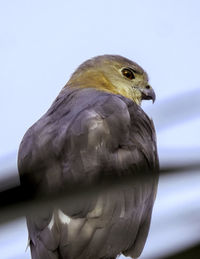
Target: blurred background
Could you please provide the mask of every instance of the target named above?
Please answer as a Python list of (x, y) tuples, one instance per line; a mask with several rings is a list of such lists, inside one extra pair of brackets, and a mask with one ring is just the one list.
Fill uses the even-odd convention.
[[(149, 101), (143, 104), (144, 110), (153, 118), (157, 132), (158, 149), (161, 163), (161, 167), (193, 164), (200, 161), (200, 78), (199, 74), (200, 52), (200, 2), (196, 0), (142, 0), (138, 1), (132, 0), (121, 1), (117, 0), (86, 1), (20, 0), (0, 1), (0, 85), (1, 89), (0, 116), (0, 191), (20, 184), (17, 169), (17, 151), (21, 140), (26, 130), (45, 113), (76, 67), (85, 60), (94, 56), (104, 54), (119, 54), (135, 61), (139, 64), (148, 72), (151, 84), (157, 95), (157, 100), (153, 106)], [(157, 199), (155, 204), (149, 237), (142, 255), (142, 259), (165, 258), (179, 254), (184, 251), (182, 258), (200, 258), (199, 250), (194, 250), (194, 256), (187, 256), (185, 251), (197, 245), (200, 241), (200, 175), (199, 170), (188, 170), (183, 172), (166, 174), (160, 177)], [(19, 218), (14, 221), (0, 225), (0, 250), (2, 259), (26, 259), (30, 258), (29, 248), (25, 253), (27, 242), (27, 234), (25, 218)], [(12, 181), (4, 182), (12, 175)]]

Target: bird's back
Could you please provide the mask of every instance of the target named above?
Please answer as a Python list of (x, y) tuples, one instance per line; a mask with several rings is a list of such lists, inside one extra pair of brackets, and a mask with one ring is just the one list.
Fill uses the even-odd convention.
[(55, 207), (46, 211), (38, 212), (34, 216), (28, 215), (27, 219), (32, 255), (33, 259), (45, 258), (90, 259), (113, 258), (122, 253), (135, 257), (139, 256), (145, 243), (148, 232), (156, 190), (158, 174), (158, 163), (154, 129), (151, 121), (137, 104), (124, 97), (91, 89), (64, 89), (44, 116), (29, 129), (22, 142), (19, 152), (19, 168), (22, 184), (33, 186), (34, 191), (39, 195), (65, 188), (65, 184), (91, 185), (97, 183), (108, 176), (116, 177), (123, 180), (124, 176), (131, 176), (132, 180), (127, 185), (123, 184), (111, 189), (102, 190), (97, 194), (89, 197), (83, 202), (75, 204), (71, 207)]

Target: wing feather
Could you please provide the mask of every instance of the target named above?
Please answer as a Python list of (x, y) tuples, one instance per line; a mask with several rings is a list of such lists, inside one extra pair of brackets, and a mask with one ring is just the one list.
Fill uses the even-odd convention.
[[(66, 184), (91, 184), (108, 175), (119, 177), (126, 175), (131, 175), (136, 177), (134, 182), (131, 186), (123, 187), (116, 193), (106, 192), (99, 196), (92, 197), (83, 203), (78, 203), (70, 209), (62, 211), (71, 218), (69, 225), (63, 225), (54, 211), (48, 212), (45, 217), (39, 214), (34, 218), (29, 216), (27, 220), (32, 247), (33, 259), (36, 252), (43, 254), (46, 248), (46, 258), (56, 258), (59, 253), (63, 256), (68, 254), (70, 258), (93, 258), (110, 257), (124, 251), (128, 254), (137, 255), (141, 253), (147, 236), (156, 189), (158, 170), (158, 162), (154, 129), (151, 121), (138, 105), (124, 97), (91, 89), (65, 89), (60, 94), (45, 115), (29, 129), (25, 135), (20, 147), (18, 160), (21, 183), (30, 186), (39, 195), (63, 188)], [(137, 177), (145, 173), (149, 176), (148, 181), (141, 182)], [(53, 222), (51, 217), (55, 217)]]

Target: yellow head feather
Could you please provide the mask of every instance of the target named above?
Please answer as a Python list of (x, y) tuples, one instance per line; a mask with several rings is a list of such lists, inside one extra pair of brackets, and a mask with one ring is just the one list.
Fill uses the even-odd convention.
[[(138, 104), (140, 104), (145, 94), (149, 91), (153, 91), (148, 82), (148, 77), (146, 73), (140, 66), (133, 62), (123, 57), (115, 55), (105, 55), (103, 56), (99, 56), (92, 59), (88, 60), (78, 67), (76, 71), (72, 75), (65, 87), (91, 88), (95, 88), (95, 89), (116, 94), (119, 94), (128, 98), (132, 100)], [(129, 78), (123, 74), (123, 69), (129, 69), (133, 74), (134, 78)], [(151, 98), (145, 98), (148, 99), (153, 99)]]

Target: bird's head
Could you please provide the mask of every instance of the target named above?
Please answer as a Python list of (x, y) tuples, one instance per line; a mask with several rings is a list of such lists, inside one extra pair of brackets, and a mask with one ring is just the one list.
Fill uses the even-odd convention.
[(132, 61), (121, 56), (115, 55), (105, 55), (101, 56), (98, 56), (88, 60), (78, 67), (76, 71), (72, 75), (66, 87), (93, 88), (104, 91), (122, 95), (132, 100), (140, 105), (142, 100), (150, 100), (155, 101), (155, 93), (151, 86), (149, 85), (148, 80), (148, 75), (139, 65)]

